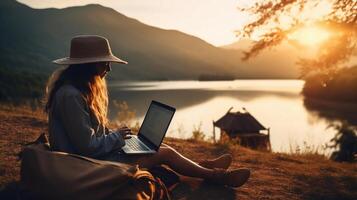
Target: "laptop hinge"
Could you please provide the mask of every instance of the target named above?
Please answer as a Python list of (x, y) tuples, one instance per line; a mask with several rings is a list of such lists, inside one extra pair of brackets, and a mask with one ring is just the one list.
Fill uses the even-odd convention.
[(138, 134), (138, 138), (146, 145), (151, 149), (153, 149), (157, 151), (158, 149), (158, 147), (149, 140), (140, 134)]

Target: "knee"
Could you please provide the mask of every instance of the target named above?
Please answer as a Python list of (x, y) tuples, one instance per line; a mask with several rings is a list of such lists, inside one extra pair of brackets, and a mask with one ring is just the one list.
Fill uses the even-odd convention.
[(168, 146), (163, 146), (161, 147), (160, 147), (159, 151), (159, 155), (166, 160), (170, 160), (171, 159), (175, 157), (173, 156), (177, 153), (176, 152), (172, 147)]

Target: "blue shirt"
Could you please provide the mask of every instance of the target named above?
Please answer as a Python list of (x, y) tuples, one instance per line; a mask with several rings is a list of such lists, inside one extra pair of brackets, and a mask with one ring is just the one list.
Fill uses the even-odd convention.
[(120, 133), (111, 131), (101, 124), (99, 122), (97, 118), (91, 110), (90, 110), (85, 98), (80, 91), (70, 84), (62, 86), (55, 94), (52, 105), (49, 112), (49, 137), (51, 149), (55, 151), (59, 151), (77, 154), (94, 158), (99, 158), (108, 155), (113, 152), (121, 149), (125, 144), (124, 139)]

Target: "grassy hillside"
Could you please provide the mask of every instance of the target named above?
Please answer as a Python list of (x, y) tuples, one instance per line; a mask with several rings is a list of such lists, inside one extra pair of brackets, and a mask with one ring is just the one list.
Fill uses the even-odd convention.
[(47, 79), (47, 75), (40, 73), (34, 73), (29, 71), (9, 68), (10, 67), (0, 67), (0, 101), (2, 102), (6, 101), (7, 102), (18, 103), (16, 102), (22, 103), (28, 100), (34, 101), (35, 100), (39, 100), (43, 96), (44, 92), (45, 84)]
[[(220, 144), (214, 145), (209, 143), (190, 140), (183, 140), (170, 138), (166, 138), (165, 142), (192, 159), (198, 161), (215, 157), (223, 153), (230, 152), (233, 156), (232, 168), (243, 167), (251, 169), (252, 173), (251, 177), (247, 184), (240, 188), (234, 189), (202, 183), (200, 180), (181, 177), (181, 181), (172, 192), (173, 199), (238, 199), (242, 200), (249, 199), (289, 199), (296, 200), (300, 199), (349, 200), (356, 199), (357, 195), (357, 165), (349, 163), (337, 163), (320, 156), (312, 154), (292, 155), (254, 151), (238, 146), (234, 146), (226, 144)], [(19, 180), (20, 161), (17, 159), (17, 155), (23, 145), (33, 140), (41, 133), (47, 131), (47, 127), (46, 116), (36, 110), (32, 110), (26, 107), (11, 107), (2, 105), (0, 108), (0, 117), (2, 121), (0, 125), (0, 188), (11, 182)]]

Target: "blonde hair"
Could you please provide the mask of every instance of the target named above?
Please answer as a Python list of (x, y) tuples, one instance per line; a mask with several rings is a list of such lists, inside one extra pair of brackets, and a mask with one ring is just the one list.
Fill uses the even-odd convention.
[(107, 119), (108, 103), (108, 93), (105, 78), (101, 78), (95, 66), (95, 64), (91, 63), (81, 64), (70, 65), (66, 68), (61, 68), (55, 71), (50, 77), (47, 84), (46, 88), (45, 107), (45, 111), (48, 113), (52, 105), (55, 94), (61, 86), (67, 84), (71, 84), (81, 92), (85, 99), (90, 109), (93, 113), (99, 122), (103, 125), (107, 125), (108, 121)]
[(101, 76), (95, 76), (94, 79), (95, 79), (94, 83), (96, 84), (91, 84), (90, 87), (91, 87), (90, 91), (92, 91), (92, 92), (88, 94), (87, 99), (89, 106), (98, 119), (103, 125), (107, 125), (108, 119), (107, 121), (108, 101), (108, 96), (107, 87), (105, 79), (100, 77)]

